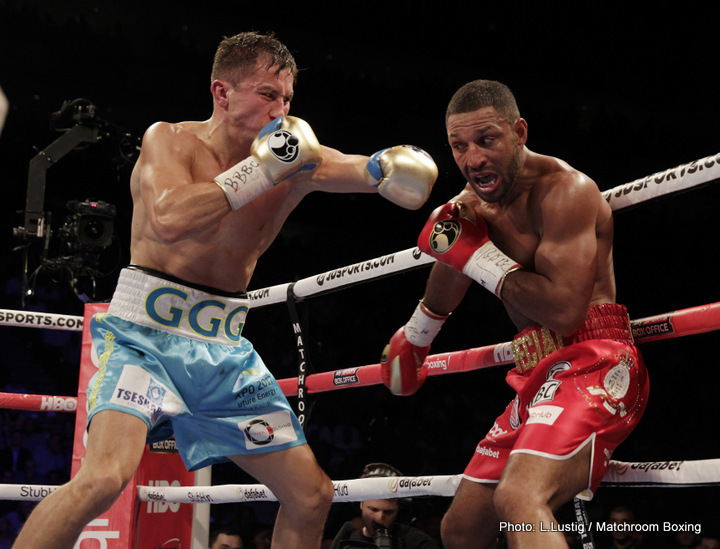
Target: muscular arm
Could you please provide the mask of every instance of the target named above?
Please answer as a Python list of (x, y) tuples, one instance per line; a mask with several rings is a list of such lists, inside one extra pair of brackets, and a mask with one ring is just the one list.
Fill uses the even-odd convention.
[(195, 136), (176, 125), (158, 123), (149, 129), (143, 140), (142, 151), (133, 179), (133, 195), (137, 205), (139, 198), (145, 213), (145, 219), (150, 225), (157, 238), (164, 242), (173, 242), (199, 234), (214, 226), (231, 211), (223, 191), (208, 177), (206, 182), (195, 182), (196, 175), (193, 171), (198, 142)]
[(324, 162), (305, 179), (304, 191), (321, 190), (328, 192), (359, 193), (377, 192), (384, 198), (406, 209), (418, 209), (427, 199), (437, 178), (437, 167), (431, 157), (419, 148), (408, 145), (401, 145), (380, 150), (370, 157), (359, 155), (347, 155), (333, 149), (323, 148)]
[(449, 266), (437, 261), (433, 266), (430, 273), (423, 298), (423, 302), (430, 310), (438, 315), (445, 316), (449, 314), (460, 304), (472, 283), (471, 279), (462, 273)]
[(592, 181), (582, 177), (579, 182), (562, 181), (556, 184), (541, 197), (535, 208), (541, 234), (539, 244), (534, 254), (532, 270), (523, 269), (509, 274), (505, 281), (502, 298), (510, 316), (519, 328), (534, 322), (539, 323), (566, 335), (573, 333), (585, 319), (593, 294), (598, 267), (598, 240), (597, 229), (599, 210), (603, 204), (597, 188)]
[(303, 172), (293, 177), (293, 184), (297, 191), (306, 194), (312, 191), (318, 191), (342, 193), (368, 193), (377, 192), (377, 189), (369, 185), (365, 177), (365, 167), (369, 157), (361, 155), (346, 154), (322, 145), (323, 160), (319, 167), (311, 172)]

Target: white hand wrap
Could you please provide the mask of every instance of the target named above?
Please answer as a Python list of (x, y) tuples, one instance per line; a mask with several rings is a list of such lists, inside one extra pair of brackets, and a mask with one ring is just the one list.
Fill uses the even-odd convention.
[(216, 177), (214, 180), (224, 192), (233, 210), (236, 210), (271, 188), (274, 184), (268, 173), (254, 156), (250, 156)]
[(303, 120), (295, 117), (285, 116), (276, 119), (263, 128), (250, 147), (252, 155), (218, 176), (214, 180), (225, 193), (232, 208), (236, 210), (285, 179), (301, 171), (309, 171), (314, 169), (322, 162), (322, 149), (310, 126)]
[(421, 301), (416, 308), (413, 314), (405, 326), (405, 335), (407, 340), (414, 345), (421, 347), (429, 347), (439, 332), (444, 322), (449, 315), (444, 316), (435, 314), (426, 307)]
[(505, 278), (509, 273), (522, 267), (502, 252), (490, 241), (488, 241), (475, 251), (463, 268), (462, 272), (499, 297), (501, 293)]

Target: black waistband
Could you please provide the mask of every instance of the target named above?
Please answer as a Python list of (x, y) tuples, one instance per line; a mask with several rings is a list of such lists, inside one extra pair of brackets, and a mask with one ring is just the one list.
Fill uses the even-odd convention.
[(246, 292), (228, 292), (212, 287), (189, 282), (178, 277), (150, 268), (138, 265), (132, 264), (127, 266), (128, 269), (143, 272), (149, 275), (169, 281), (174, 283), (179, 284), (207, 293), (220, 296), (234, 298), (247, 299), (247, 295)]

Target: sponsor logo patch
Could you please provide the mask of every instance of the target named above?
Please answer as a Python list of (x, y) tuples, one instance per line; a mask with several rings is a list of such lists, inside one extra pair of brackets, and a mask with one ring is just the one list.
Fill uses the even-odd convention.
[(608, 394), (612, 397), (618, 399), (624, 397), (627, 393), (630, 383), (630, 376), (628, 368), (622, 361), (619, 365), (613, 367), (606, 375), (603, 381), (604, 387)]
[(292, 421), (290, 412), (286, 410), (281, 410), (239, 422), (238, 427), (244, 435), (246, 449), (249, 450), (278, 446), (297, 440), (297, 436)]
[(349, 368), (351, 369), (346, 369), (335, 371), (333, 375), (333, 386), (341, 386), (355, 384), (359, 383), (359, 379), (357, 374), (358, 368)]
[(148, 417), (153, 426), (163, 414), (173, 416), (179, 414), (183, 405), (181, 400), (163, 384), (153, 378), (151, 374), (136, 366), (128, 364), (124, 366), (110, 401), (114, 404), (135, 410)]
[(528, 409), (528, 418), (525, 424), (530, 424), (534, 423), (539, 424), (553, 425), (554, 423), (564, 410), (562, 407), (551, 405), (543, 405), (541, 406), (536, 406)]

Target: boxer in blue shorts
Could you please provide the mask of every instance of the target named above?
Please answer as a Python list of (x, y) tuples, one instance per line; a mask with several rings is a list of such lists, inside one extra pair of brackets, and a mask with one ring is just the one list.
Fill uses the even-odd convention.
[(85, 458), (75, 477), (40, 503), (30, 516), (13, 547), (32, 549), (52, 543), (55, 548), (71, 548), (87, 523), (110, 507), (135, 473), (147, 440), (173, 432), (187, 467), (194, 468), (228, 458), (271, 490), (280, 503), (273, 531), (272, 549), (318, 548), (333, 495), (333, 484), (319, 466), (275, 380), (241, 334), (248, 306), (237, 294), (246, 291), (257, 262), (277, 236), (289, 214), (309, 192), (374, 192), (407, 209), (418, 209), (426, 200), (437, 177), (437, 168), (428, 154), (413, 146), (394, 146), (368, 156), (350, 155), (320, 145), (308, 123), (288, 115), (298, 69), (290, 52), (274, 36), (249, 32), (223, 39), (216, 52), (211, 76), (212, 114), (208, 120), (153, 124), (147, 131), (130, 182), (133, 205), (130, 263), (139, 267), (124, 270), (107, 315), (100, 315), (91, 322), (101, 368), (89, 388), (90, 420)]
[[(510, 547), (567, 548), (563, 533), (553, 527), (555, 510), (576, 496), (591, 497), (607, 467), (613, 450), (636, 426), (646, 406), (649, 388), (645, 365), (633, 343), (627, 311), (615, 301), (616, 293), (613, 260), (613, 215), (594, 181), (559, 159), (528, 150), (528, 124), (521, 116), (513, 94), (503, 83), (478, 79), (461, 87), (449, 102), (445, 120), (449, 146), (467, 184), (454, 199), (433, 211), (417, 241), (420, 250), (436, 258), (422, 299), (408, 322), (393, 335), (381, 358), (384, 382), (396, 394), (413, 394), (425, 379), (424, 357), (449, 314), (460, 304), (474, 281), (500, 298), (518, 333), (512, 342), (516, 369), (505, 378), (518, 395), (476, 448), (440, 529), (445, 549), (495, 547), (502, 531)], [(463, 328), (481, 333), (481, 321)], [(492, 322), (480, 306), (476, 317)]]
[[(301, 426), (276, 381), (250, 343), (241, 333), (249, 307), (246, 299), (211, 294), (139, 269), (131, 267), (123, 270), (108, 313), (94, 316), (91, 323), (91, 331), (99, 362), (99, 369), (88, 384), (88, 423), (101, 410), (116, 410), (132, 414), (143, 420), (148, 428), (148, 442), (164, 440), (173, 435), (185, 464), (190, 471), (218, 462), (227, 461), (227, 456), (272, 452), (306, 443)], [(175, 323), (173, 313), (198, 310), (195, 330), (189, 323)], [(203, 354), (202, 362), (187, 364), (186, 357), (191, 354)]]

